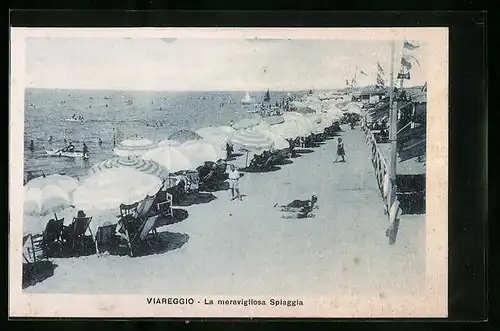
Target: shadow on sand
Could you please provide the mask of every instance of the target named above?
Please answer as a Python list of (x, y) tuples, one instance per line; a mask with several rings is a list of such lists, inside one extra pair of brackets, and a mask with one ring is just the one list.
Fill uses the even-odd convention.
[(185, 196), (181, 199), (176, 200), (174, 205), (183, 207), (190, 206), (196, 204), (201, 204), (210, 202), (216, 199), (217, 199), (217, 197), (211, 193), (207, 193), (197, 192), (196, 193), (192, 193)]
[(152, 243), (150, 247), (146, 242), (143, 242), (141, 246), (136, 249), (134, 253), (134, 257), (138, 257), (156, 254), (161, 254), (181, 248), (185, 244), (189, 241), (189, 235), (187, 234), (171, 232), (168, 231), (158, 232), (158, 233), (155, 239), (155, 243)]
[(296, 148), (295, 151), (298, 154), (309, 154), (314, 152), (314, 150), (310, 149), (300, 148)]
[(200, 184), (199, 189), (200, 191), (209, 192), (224, 191), (229, 189), (229, 183), (226, 181), (217, 181), (213, 182), (205, 183)]
[(54, 275), (54, 271), (57, 265), (50, 261), (41, 261), (34, 263), (23, 263), (23, 269), (22, 288), (24, 289), (35, 284), (43, 281), (48, 278), (52, 277)]
[(158, 228), (167, 225), (169, 225), (181, 222), (184, 220), (188, 218), (188, 211), (183, 209), (175, 208), (172, 209), (173, 215), (173, 217), (158, 217), (156, 220), (155, 224), (155, 228)]
[(289, 159), (285, 159), (281, 161), (276, 163), (278, 165), (283, 165), (294, 164), (292, 163), (294, 162)]
[(250, 173), (259, 173), (274, 172), (280, 170), (281, 168), (275, 165), (264, 168), (256, 168), (250, 167), (242, 168), (238, 169), (243, 172)]

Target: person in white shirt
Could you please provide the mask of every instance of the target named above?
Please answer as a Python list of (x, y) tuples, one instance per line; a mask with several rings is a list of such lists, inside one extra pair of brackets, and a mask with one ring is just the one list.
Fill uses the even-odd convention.
[[(229, 176), (229, 182), (232, 196), (231, 200), (237, 199), (242, 200), (239, 189), (239, 181), (243, 174), (239, 174), (241, 173), (236, 169), (234, 165), (230, 164), (230, 171), (228, 172)], [(235, 194), (236, 191), (236, 196)]]

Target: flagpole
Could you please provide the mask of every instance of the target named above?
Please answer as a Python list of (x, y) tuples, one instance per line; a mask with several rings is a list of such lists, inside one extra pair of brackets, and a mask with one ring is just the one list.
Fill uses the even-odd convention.
[(394, 41), (391, 41), (391, 54), (390, 85), (390, 135), (391, 149), (389, 169), (389, 177), (390, 181), (388, 199), (388, 209), (389, 211), (394, 201), (395, 196), (394, 187), (396, 180), (396, 154), (397, 132), (397, 107), (395, 107), (394, 88), (394, 56), (395, 50)]

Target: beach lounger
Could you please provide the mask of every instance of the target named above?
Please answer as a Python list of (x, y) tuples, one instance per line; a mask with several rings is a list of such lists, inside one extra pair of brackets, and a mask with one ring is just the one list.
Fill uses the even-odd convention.
[[(93, 241), (93, 237), (92, 232), (89, 226), (92, 220), (92, 217), (74, 217), (72, 222), (68, 227), (63, 227), (62, 236), (64, 243), (70, 246), (73, 252), (78, 245), (82, 252), (85, 247), (85, 242), (87, 238)], [(90, 232), (90, 236), (86, 236), (87, 232)]]
[(133, 214), (134, 208), (130, 208), (131, 212), (127, 211), (121, 219), (118, 224), (120, 231), (123, 231), (125, 235), (124, 237), (127, 242), (130, 256), (134, 256), (134, 252), (143, 240), (150, 244), (150, 239), (146, 240), (147, 235), (151, 233), (156, 234), (154, 227), (157, 215), (151, 217), (151, 210), (154, 206), (156, 196), (146, 196), (143, 200), (138, 203), (135, 208), (135, 214)]
[(157, 203), (158, 216), (165, 217), (173, 217), (173, 212), (172, 208), (173, 204), (173, 198), (171, 194), (167, 192), (165, 192), (165, 197), (166, 199)]
[(55, 215), (55, 219), (50, 219), (47, 223), (46, 227), (42, 234), (32, 235), (30, 237), (30, 247), (28, 247), (28, 251), (30, 252), (30, 256), (35, 263), (39, 260), (43, 258), (47, 258), (51, 257), (56, 256), (61, 252), (62, 246), (62, 237), (64, 218), (60, 219), (57, 219), (57, 215)]
[(100, 226), (97, 230), (95, 242), (97, 254), (108, 248), (114, 247), (119, 245), (119, 238), (116, 234), (117, 223), (113, 224), (107, 224)]

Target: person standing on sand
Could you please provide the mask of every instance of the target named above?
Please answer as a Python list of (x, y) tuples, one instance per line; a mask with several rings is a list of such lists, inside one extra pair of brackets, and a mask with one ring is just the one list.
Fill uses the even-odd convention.
[[(229, 178), (229, 182), (232, 196), (231, 200), (239, 199), (241, 201), (242, 199), (239, 188), (239, 181), (243, 174), (240, 174), (233, 164), (230, 165)], [(235, 194), (236, 191), (236, 196)]]
[(345, 157), (345, 153), (344, 144), (341, 137), (340, 139), (339, 137), (337, 147), (337, 156), (334, 162), (337, 163), (340, 156), (342, 159), (341, 163), (342, 162), (346, 162)]

